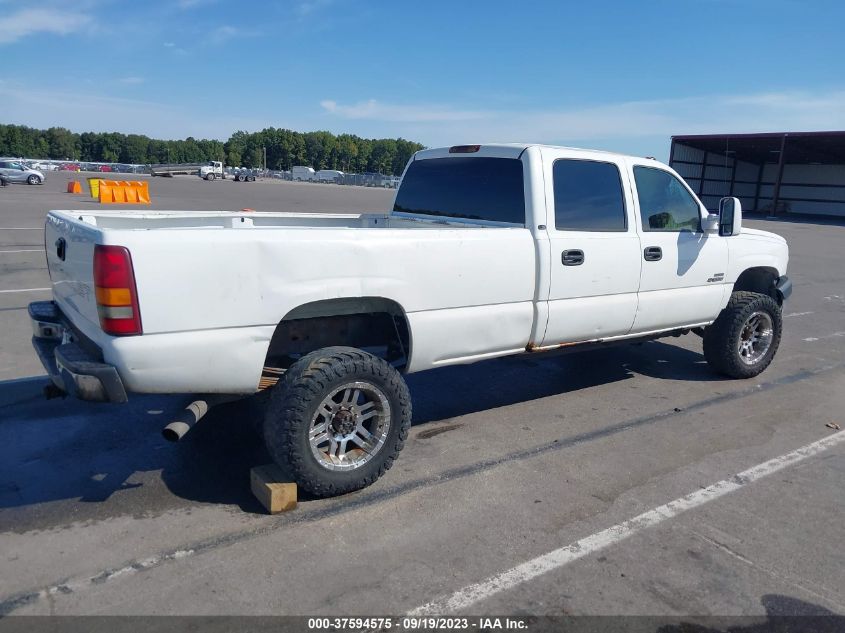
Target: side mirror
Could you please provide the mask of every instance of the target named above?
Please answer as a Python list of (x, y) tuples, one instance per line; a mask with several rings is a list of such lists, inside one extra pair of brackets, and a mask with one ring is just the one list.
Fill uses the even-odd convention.
[(740, 234), (742, 222), (742, 211), (739, 199), (732, 197), (725, 197), (720, 200), (719, 207), (719, 235), (724, 236), (731, 236)]
[(702, 221), (702, 230), (706, 233), (717, 233), (719, 229), (719, 224), (720, 220), (718, 214), (708, 214)]

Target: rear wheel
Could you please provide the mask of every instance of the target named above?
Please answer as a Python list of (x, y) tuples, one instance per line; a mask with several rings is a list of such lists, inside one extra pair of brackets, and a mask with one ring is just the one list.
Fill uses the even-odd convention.
[(703, 339), (705, 357), (709, 365), (717, 372), (733, 378), (748, 378), (756, 376), (766, 369), (773, 359), (779, 346), (782, 333), (782, 312), (780, 307), (770, 296), (757, 293), (743, 291), (733, 293), (727, 306), (719, 315), (714, 323), (706, 328)]
[(411, 405), (409, 392), (400, 374), (385, 361), (361, 350), (345, 347), (329, 347), (310, 353), (292, 365), (273, 389), (264, 424), (264, 437), (268, 450), (276, 462), (290, 473), (300, 488), (317, 497), (329, 497), (353, 491), (370, 485), (389, 469), (403, 447), (411, 422)]

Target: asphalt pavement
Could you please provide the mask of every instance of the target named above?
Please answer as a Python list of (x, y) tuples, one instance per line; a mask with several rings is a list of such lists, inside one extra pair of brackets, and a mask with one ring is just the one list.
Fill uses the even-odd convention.
[[(271, 460), (249, 425), (258, 408), (252, 401), (219, 406), (178, 445), (166, 444), (159, 431), (186, 398), (133, 396), (126, 406), (41, 398), (44, 375), (31, 349), (26, 303), (49, 297), (41, 228), (47, 209), (97, 206), (86, 197), (64, 193), (69, 174), (50, 174), (43, 187), (9, 186), (0, 195), (0, 614), (115, 614), (382, 615), (438, 611), (458, 614), (743, 616), (845, 614), (842, 509), (845, 502), (845, 436), (826, 425), (845, 425), (845, 223), (746, 219), (748, 225), (782, 234), (790, 243), (794, 294), (785, 307), (784, 337), (774, 363), (757, 379), (733, 382), (714, 375), (704, 362), (696, 335), (572, 354), (518, 356), (408, 376), (414, 404), (413, 430), (399, 461), (375, 486), (341, 498), (303, 501), (290, 513), (268, 517), (249, 491), (249, 469)], [(179, 178), (151, 180), (152, 208), (198, 210), (384, 211), (390, 207), (393, 191), (287, 182), (233, 183)]]

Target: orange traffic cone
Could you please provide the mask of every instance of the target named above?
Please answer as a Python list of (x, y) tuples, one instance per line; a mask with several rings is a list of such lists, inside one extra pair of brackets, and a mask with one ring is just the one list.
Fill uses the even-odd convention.
[(82, 193), (81, 183), (78, 181), (69, 181), (67, 187), (67, 193), (73, 193), (75, 194)]

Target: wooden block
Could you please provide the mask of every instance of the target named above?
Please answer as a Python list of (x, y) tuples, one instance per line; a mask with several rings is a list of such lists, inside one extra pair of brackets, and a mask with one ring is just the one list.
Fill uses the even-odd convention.
[(295, 483), (288, 482), (280, 468), (274, 464), (268, 464), (251, 468), (251, 490), (256, 497), (271, 514), (292, 510), (297, 506), (297, 487)]

